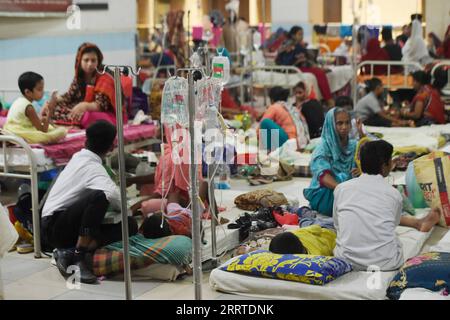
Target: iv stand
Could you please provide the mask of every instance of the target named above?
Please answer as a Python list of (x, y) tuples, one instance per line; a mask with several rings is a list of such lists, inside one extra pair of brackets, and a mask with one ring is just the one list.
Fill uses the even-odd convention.
[(189, 126), (190, 148), (190, 174), (191, 182), (190, 195), (192, 206), (193, 223), (192, 230), (193, 254), (193, 271), (195, 291), (195, 300), (202, 300), (202, 277), (201, 244), (201, 220), (199, 198), (198, 178), (197, 177), (198, 171), (196, 163), (195, 150), (196, 146), (195, 135), (195, 86), (193, 72), (201, 70), (196, 68), (183, 68), (176, 71), (188, 71), (188, 93), (189, 115)]
[(120, 78), (122, 70), (127, 69), (135, 76), (139, 75), (140, 68), (136, 74), (131, 66), (106, 65), (103, 71), (97, 71), (104, 75), (107, 69), (112, 69), (114, 77), (115, 92), (116, 110), (117, 131), (118, 149), (119, 174), (120, 180), (121, 205), (122, 223), (123, 256), (124, 262), (124, 279), (126, 292), (126, 300), (132, 300), (131, 274), (129, 248), (128, 212), (127, 204), (126, 189), (125, 162), (123, 127), (123, 125), (122, 87)]

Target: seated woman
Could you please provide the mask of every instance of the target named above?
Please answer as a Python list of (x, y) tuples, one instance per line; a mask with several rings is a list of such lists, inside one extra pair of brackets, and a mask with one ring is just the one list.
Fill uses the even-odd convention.
[(315, 66), (313, 62), (309, 61), (305, 43), (303, 41), (304, 33), (303, 28), (294, 25), (289, 32), (288, 39), (279, 51), (276, 61), (277, 65), (295, 66), (299, 67), (302, 72), (311, 73), (316, 77), (320, 91), (321, 91), (323, 98), (327, 103), (328, 107), (334, 106), (334, 102), (331, 91), (328, 79), (324, 70)]
[[(412, 74), (413, 80), (413, 84), (416, 94), (409, 106), (407, 106), (401, 110), (401, 114), (402, 118), (415, 121), (416, 126), (421, 126), (435, 124), (445, 124), (446, 120), (445, 115), (445, 107), (438, 90), (443, 88), (436, 88), (430, 85), (431, 78), (430, 75), (423, 71), (417, 71)], [(434, 86), (439, 86), (436, 81)]]
[[(387, 51), (383, 48), (381, 48), (379, 40), (377, 38), (373, 38), (368, 41), (366, 51), (368, 52), (362, 56), (362, 62), (367, 61), (389, 61), (390, 57)], [(386, 75), (388, 70), (387, 66), (378, 65), (373, 67), (373, 75)], [(371, 66), (366, 64), (363, 68), (364, 74), (371, 74)]]
[[(287, 141), (290, 139), (296, 139), (298, 148), (300, 150), (304, 149), (307, 145), (309, 141), (309, 135), (307, 127), (301, 118), (301, 115), (296, 107), (286, 105), (289, 94), (289, 90), (279, 87), (275, 87), (270, 90), (269, 96), (272, 104), (263, 115), (260, 124), (259, 137), (260, 135), (260, 145), (264, 150), (273, 151), (282, 146)], [(276, 132), (278, 135), (278, 141), (276, 137), (271, 137)]]
[(392, 127), (409, 126), (414, 125), (414, 123), (396, 118), (387, 113), (382, 107), (381, 98), (384, 92), (383, 82), (378, 78), (374, 78), (370, 80), (369, 79), (367, 88), (369, 93), (358, 102), (355, 109), (357, 115), (365, 125), (371, 126), (384, 127)]
[(325, 118), (323, 109), (319, 101), (315, 99), (311, 99), (307, 96), (307, 92), (306, 87), (304, 82), (300, 82), (293, 88), (295, 96), (295, 102), (294, 106), (299, 110), (301, 115), (305, 118), (310, 136), (311, 139), (317, 138), (321, 136), (321, 134)]
[[(105, 120), (114, 124), (116, 123), (116, 107), (114, 81), (113, 77), (110, 73), (100, 74), (96, 70), (103, 71), (103, 54), (95, 44), (89, 43), (83, 43), (79, 48), (77, 53), (75, 65), (75, 77), (67, 93), (58, 98), (58, 102), (55, 108), (53, 119), (57, 124), (72, 125), (77, 125), (86, 128), (91, 124), (99, 120)], [(123, 76), (121, 78), (123, 94), (123, 116), (125, 121), (127, 118), (127, 109), (131, 102), (132, 90), (132, 82), (129, 77)]]
[[(347, 110), (338, 108), (334, 108), (327, 113), (322, 133), (322, 139), (320, 143), (316, 148), (313, 154), (310, 166), (313, 176), (310, 187), (304, 190), (303, 194), (310, 203), (310, 207), (314, 210), (324, 215), (332, 216), (333, 204), (334, 198), (333, 191), (339, 184), (352, 178), (352, 174), (356, 172), (354, 158), (356, 150), (357, 141), (349, 138), (351, 127), (351, 119)], [(361, 122), (358, 122), (358, 130), (363, 137)]]
[(404, 264), (403, 250), (395, 230), (398, 225), (414, 228), (422, 232), (429, 232), (440, 220), (440, 209), (433, 209), (426, 217), (419, 219), (406, 215), (402, 215), (403, 204), (402, 195), (385, 180), (392, 168), (392, 160), (393, 146), (382, 140), (368, 142), (361, 147), (361, 164), (363, 173), (360, 177), (341, 184), (335, 189), (335, 199), (333, 211), (334, 226), (337, 232), (336, 247), (334, 251), (335, 256), (352, 264), (354, 271), (365, 271), (371, 266), (378, 266), (381, 271), (392, 271), (400, 268)]

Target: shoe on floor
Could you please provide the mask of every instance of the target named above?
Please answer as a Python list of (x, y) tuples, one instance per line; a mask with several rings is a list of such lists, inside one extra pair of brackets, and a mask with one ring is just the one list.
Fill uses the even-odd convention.
[(21, 243), (23, 244), (18, 244), (16, 247), (17, 252), (20, 254), (26, 254), (34, 252), (34, 246), (32, 244), (28, 243)]
[(80, 273), (80, 279), (81, 283), (88, 284), (93, 284), (97, 283), (97, 278), (89, 268), (87, 263), (85, 260), (87, 259), (81, 259), (81, 260), (74, 263), (75, 266), (79, 267)]
[(54, 252), (54, 256), (56, 263), (56, 265), (62, 276), (66, 278), (72, 274), (67, 272), (69, 271), (68, 270), (69, 266), (73, 265), (74, 259), (74, 251), (70, 249), (56, 249)]

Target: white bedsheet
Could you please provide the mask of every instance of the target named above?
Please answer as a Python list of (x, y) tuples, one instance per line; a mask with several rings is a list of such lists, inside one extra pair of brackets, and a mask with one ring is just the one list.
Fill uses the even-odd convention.
[(329, 83), (330, 88), (333, 93), (338, 91), (345, 87), (352, 79), (354, 74), (352, 66), (348, 65), (344, 65), (346, 66), (330, 66), (328, 67), (332, 72), (327, 73), (327, 76)]
[(438, 139), (440, 135), (446, 134), (450, 134), (450, 123), (445, 125), (435, 125), (416, 128), (396, 128), (374, 127), (366, 127), (367, 131), (375, 133), (379, 133), (383, 134), (383, 139), (387, 141), (397, 148), (402, 147), (408, 147), (415, 146), (428, 148), (431, 152), (437, 150), (439, 147)]
[[(216, 269), (211, 273), (210, 280), (210, 285), (214, 290), (260, 298), (279, 299), (324, 300), (340, 300), (357, 299), (380, 300), (386, 299), (386, 290), (390, 282), (397, 272), (382, 272), (378, 273), (360, 272), (351, 272), (324, 286), (316, 286), (287, 281), (254, 277), (223, 271)], [(405, 260), (420, 254), (422, 248), (432, 232), (426, 233), (419, 232), (411, 228), (397, 227), (397, 233), (403, 246)]]
[[(28, 166), (30, 165), (27, 154), (23, 148), (15, 148), (9, 147), (7, 153), (7, 162), (9, 166)], [(53, 160), (45, 156), (45, 152), (44, 149), (37, 149), (33, 148), (32, 150), (36, 157), (38, 166), (48, 166), (53, 164)], [(3, 151), (0, 147), (0, 166), (4, 165)]]

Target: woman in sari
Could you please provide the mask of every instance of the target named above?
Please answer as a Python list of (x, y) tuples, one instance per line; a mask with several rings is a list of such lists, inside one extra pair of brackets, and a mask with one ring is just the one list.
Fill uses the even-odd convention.
[[(273, 87), (270, 92), (270, 99), (272, 104), (263, 115), (260, 124), (260, 130), (259, 134), (262, 148), (270, 152), (275, 150), (280, 147), (290, 139), (296, 139), (298, 150), (306, 149), (305, 148), (309, 142), (309, 136), (308, 129), (305, 118), (301, 114), (297, 107), (288, 105), (287, 102), (289, 95), (289, 90), (278, 87)], [(274, 133), (278, 135), (278, 139), (272, 136)]]
[(402, 50), (403, 58), (402, 60), (406, 62), (415, 62), (420, 63), (423, 67), (433, 62), (433, 60), (429, 54), (427, 46), (423, 38), (422, 33), (422, 26), (419, 20), (414, 20), (412, 23), (412, 27), (411, 36), (406, 43)]
[[(326, 116), (320, 144), (316, 148), (313, 154), (310, 166), (313, 176), (310, 187), (304, 190), (303, 194), (310, 203), (310, 207), (314, 210), (324, 215), (332, 216), (334, 197), (333, 193), (337, 185), (351, 179), (356, 172), (356, 167), (354, 159), (357, 144), (357, 140), (349, 139), (349, 135), (351, 128), (351, 119), (349, 113), (345, 109), (335, 108), (329, 111)], [(363, 137), (361, 123), (358, 122), (358, 129)]]
[[(103, 75), (96, 71), (103, 71), (103, 55), (99, 48), (94, 44), (90, 43), (83, 43), (79, 48), (77, 53), (75, 65), (75, 76), (67, 92), (58, 98), (58, 102), (55, 109), (53, 117), (54, 122), (58, 124), (69, 125), (77, 125), (86, 128), (91, 124), (99, 120), (106, 120), (116, 125), (116, 105), (114, 81), (113, 77), (107, 70)], [(122, 88), (123, 116), (126, 123), (127, 117), (127, 111), (128, 107), (131, 103), (132, 89), (132, 83), (131, 78), (122, 75), (121, 80)]]

